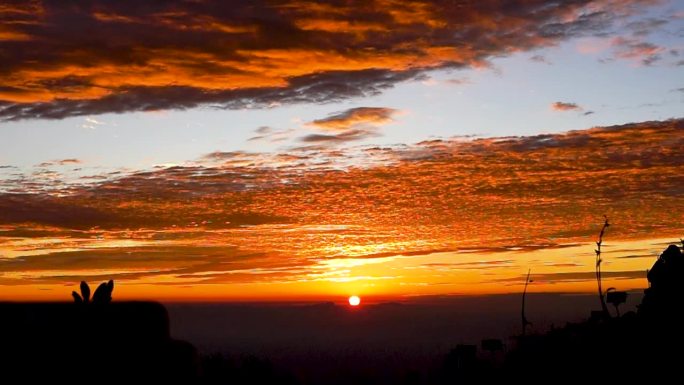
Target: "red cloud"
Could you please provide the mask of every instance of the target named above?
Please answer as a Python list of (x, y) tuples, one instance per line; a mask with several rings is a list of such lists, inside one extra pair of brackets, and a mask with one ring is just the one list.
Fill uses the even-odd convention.
[(510, 251), (585, 242), (597, 232), (590, 224), (599, 223), (605, 213), (618, 225), (610, 228), (612, 239), (681, 236), (682, 226), (672, 216), (681, 210), (684, 182), (681, 171), (684, 166), (684, 120), (649, 122), (545, 135), (464, 140), (433, 140), (410, 146), (370, 148), (343, 170), (338, 161), (350, 158), (344, 149), (305, 151), (274, 155), (265, 163), (263, 153), (212, 153), (193, 166), (145, 170), (95, 183), (72, 186), (51, 194), (0, 194), (0, 251), (22, 258), (0, 258), (0, 284), (14, 285), (73, 282), (91, 276), (101, 280), (114, 273), (117, 280), (153, 278), (174, 284), (306, 280), (316, 279), (316, 263), (337, 258), (362, 256), (372, 258), (426, 254), (451, 250)]

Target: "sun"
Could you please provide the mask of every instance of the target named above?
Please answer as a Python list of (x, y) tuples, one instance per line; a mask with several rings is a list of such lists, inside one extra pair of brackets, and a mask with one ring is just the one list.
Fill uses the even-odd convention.
[(361, 300), (359, 296), (354, 295), (349, 297), (348, 301), (351, 306), (358, 306), (361, 302)]

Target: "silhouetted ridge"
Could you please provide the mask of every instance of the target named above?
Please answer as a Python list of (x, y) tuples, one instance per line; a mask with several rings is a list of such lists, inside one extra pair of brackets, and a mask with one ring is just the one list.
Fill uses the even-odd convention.
[(5, 379), (12, 378), (12, 383), (36, 383), (46, 379), (55, 382), (63, 380), (72, 383), (124, 381), (133, 381), (137, 379), (158, 380), (191, 381), (197, 374), (195, 347), (185, 342), (170, 338), (168, 313), (163, 305), (153, 302), (116, 302), (101, 306), (86, 306), (82, 303), (0, 303), (0, 371)]

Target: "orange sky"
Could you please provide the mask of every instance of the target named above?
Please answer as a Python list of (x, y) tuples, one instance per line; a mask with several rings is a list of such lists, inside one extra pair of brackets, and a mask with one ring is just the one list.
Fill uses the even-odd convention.
[(174, 300), (335, 300), (357, 293), (368, 300), (406, 299), (419, 295), (482, 294), (518, 292), (528, 268), (534, 271), (533, 291), (593, 291), (593, 243), (606, 214), (613, 224), (606, 235), (606, 287), (644, 288), (644, 273), (662, 249), (682, 236), (684, 122), (681, 118), (684, 14), (681, 2), (644, 0), (478, 0), (303, 0), (142, 2), (138, 0), (70, 2), (6, 0), (0, 8), (0, 300), (66, 300), (80, 281), (116, 280), (115, 297)]
[(531, 267), (535, 280), (532, 291), (593, 291), (593, 243), (606, 213), (613, 224), (606, 235), (605, 286), (625, 289), (646, 287), (644, 274), (667, 244), (683, 235), (681, 208), (683, 121), (673, 120), (575, 131), (564, 134), (509, 138), (435, 140), (408, 146), (365, 149), (357, 164), (341, 168), (332, 160), (346, 156), (337, 149), (322, 149), (315, 155), (287, 158), (274, 165), (258, 161), (269, 154), (214, 153), (191, 164), (111, 176), (95, 184), (52, 186), (41, 194), (0, 194), (0, 299), (69, 299), (70, 292), (82, 278), (92, 282), (115, 278), (118, 298), (266, 300), (338, 299), (353, 294), (381, 298), (401, 298), (429, 294), (482, 294), (520, 291), (525, 272)]

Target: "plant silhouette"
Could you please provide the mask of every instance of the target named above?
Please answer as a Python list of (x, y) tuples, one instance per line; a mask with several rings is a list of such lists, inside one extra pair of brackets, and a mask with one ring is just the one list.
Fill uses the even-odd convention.
[(522, 330), (522, 336), (526, 335), (527, 326), (532, 326), (532, 323), (527, 320), (526, 316), (525, 309), (526, 303), (526, 297), (528, 284), (532, 282), (531, 278), (530, 280), (531, 269), (529, 269), (525, 280), (524, 290), (522, 296), (521, 312)]
[[(113, 280), (109, 280), (108, 282), (104, 282), (99, 285), (92, 297), (92, 304), (106, 304), (111, 302), (112, 298), (112, 293), (114, 288), (114, 284)], [(83, 280), (80, 284), (80, 288), (81, 294), (77, 293), (76, 291), (72, 291), (72, 296), (75, 303), (84, 303), (86, 304), (91, 303), (91, 299), (90, 295), (91, 293), (89, 285)]]
[(601, 266), (602, 262), (601, 253), (601, 247), (603, 243), (603, 237), (607, 228), (610, 226), (609, 222), (608, 217), (604, 215), (605, 220), (600, 232), (598, 240), (596, 243), (597, 247), (595, 250), (596, 257), (595, 258), (595, 271), (597, 283), (598, 295), (600, 300), (601, 306), (601, 310), (605, 319), (610, 317), (606, 303), (604, 293), (602, 287), (602, 275)]
[(620, 317), (619, 305), (625, 303), (628, 295), (628, 293), (623, 291), (618, 291), (612, 287), (606, 290), (606, 301), (614, 306), (616, 310), (617, 317)]

